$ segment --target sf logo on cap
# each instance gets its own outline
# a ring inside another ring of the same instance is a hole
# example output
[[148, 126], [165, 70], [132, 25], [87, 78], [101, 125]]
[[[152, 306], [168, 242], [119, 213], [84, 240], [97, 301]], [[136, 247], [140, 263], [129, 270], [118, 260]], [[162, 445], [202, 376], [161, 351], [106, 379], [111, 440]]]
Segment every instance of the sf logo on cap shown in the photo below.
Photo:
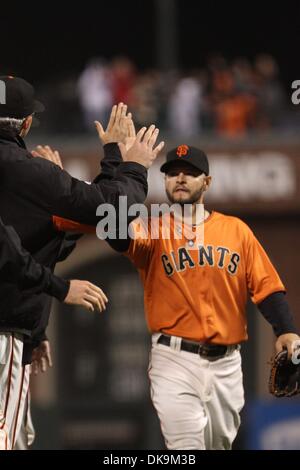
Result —
[[6, 103], [6, 85], [4, 81], [2, 80], [0, 80], [0, 104], [1, 104], [5, 105]]
[[186, 145], [181, 145], [177, 147], [176, 155], [177, 153], [178, 157], [181, 157], [187, 155], [188, 151], [189, 151], [189, 147]]

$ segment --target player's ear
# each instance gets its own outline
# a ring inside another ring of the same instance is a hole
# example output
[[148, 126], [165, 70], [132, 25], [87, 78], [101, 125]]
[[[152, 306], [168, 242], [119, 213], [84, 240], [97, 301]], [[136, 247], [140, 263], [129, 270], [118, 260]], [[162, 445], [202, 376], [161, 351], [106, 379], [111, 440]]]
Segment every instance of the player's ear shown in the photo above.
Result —
[[208, 189], [211, 183], [211, 178], [212, 180], [211, 176], [206, 176], [204, 180], [203, 188], [205, 192]]
[[31, 115], [27, 117], [24, 122], [23, 125], [24, 130], [28, 130], [31, 127], [33, 118], [32, 117]]
[[32, 117], [31, 115], [27, 117], [26, 118], [22, 124], [22, 128], [20, 134], [21, 137], [25, 137], [26, 135], [29, 131], [32, 124]]

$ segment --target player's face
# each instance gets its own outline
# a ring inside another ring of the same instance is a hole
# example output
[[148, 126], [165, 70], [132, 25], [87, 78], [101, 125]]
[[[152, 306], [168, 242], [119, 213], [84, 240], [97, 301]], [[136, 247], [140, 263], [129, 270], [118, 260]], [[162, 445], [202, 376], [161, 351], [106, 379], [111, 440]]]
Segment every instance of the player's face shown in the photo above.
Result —
[[202, 202], [201, 199], [205, 186], [208, 186], [208, 181], [210, 178], [193, 166], [182, 163], [176, 163], [171, 168], [165, 177], [165, 182], [166, 192], [169, 200], [173, 203], [186, 204], [190, 204]]

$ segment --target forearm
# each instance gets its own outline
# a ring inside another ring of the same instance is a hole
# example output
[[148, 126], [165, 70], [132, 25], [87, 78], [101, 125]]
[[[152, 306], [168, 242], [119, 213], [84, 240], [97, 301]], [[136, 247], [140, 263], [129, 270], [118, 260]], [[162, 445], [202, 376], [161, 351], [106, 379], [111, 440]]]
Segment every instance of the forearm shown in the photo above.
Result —
[[[56, 230], [60, 231], [84, 233], [88, 233], [95, 234], [96, 231], [95, 227], [78, 223], [71, 220], [66, 219], [54, 216], [53, 217], [53, 224]], [[131, 240], [131, 239], [128, 235], [127, 238], [118, 238], [119, 233], [117, 230], [115, 239], [106, 239], [109, 245], [116, 251], [120, 252], [124, 252], [128, 250]]]
[[75, 249], [78, 239], [80, 239], [83, 235], [83, 233], [73, 234], [75, 233], [65, 233], [65, 235], [61, 245], [60, 250], [56, 259], [57, 262], [61, 262], [67, 259], [73, 251]]
[[[131, 172], [144, 172], [145, 168], [138, 163], [133, 162], [129, 162], [124, 164], [119, 147], [117, 143], [109, 143], [104, 145], [103, 149], [104, 151], [104, 156], [101, 162], [101, 172], [92, 183], [97, 183], [102, 182], [103, 185], [107, 182], [111, 182], [115, 178], [119, 178], [124, 168], [133, 170]], [[133, 199], [133, 194], [128, 194], [128, 207], [136, 202]], [[145, 185], [145, 191], [147, 192], [148, 188]], [[129, 168], [128, 163], [131, 164]]]
[[[110, 143], [105, 145], [104, 146], [104, 157], [101, 162], [101, 172], [92, 183], [110, 184], [112, 180], [116, 177], [124, 165], [120, 151], [117, 143]], [[95, 227], [87, 224], [82, 224], [73, 220], [56, 216], [53, 216], [53, 224], [57, 230], [69, 232], [84, 233], [95, 233]], [[114, 250], [121, 252], [127, 251], [130, 244], [130, 237], [125, 239], [106, 240]], [[144, 167], [137, 163], [132, 162], [130, 164], [133, 171], [144, 171]], [[136, 217], [128, 217], [127, 221], [128, 225]], [[130, 204], [134, 202], [127, 199], [127, 211]], [[116, 201], [115, 208], [118, 214], [118, 201]], [[118, 232], [115, 236], [118, 237]]]
[[266, 297], [262, 302], [258, 304], [258, 308], [264, 317], [272, 326], [274, 332], [277, 337], [283, 334], [290, 333], [298, 333], [297, 329], [295, 325], [293, 316], [288, 303], [283, 292], [276, 292]]
[[50, 269], [43, 266], [35, 261], [31, 254], [22, 247], [20, 239], [13, 227], [7, 227], [1, 224], [2, 244], [5, 244], [7, 255], [10, 255], [10, 265], [9, 270], [5, 267], [6, 274], [2, 272], [2, 277], [9, 276], [8, 280], [16, 282], [20, 287], [22, 289], [30, 290], [35, 294], [43, 292], [55, 297], [62, 301], [67, 295], [69, 288], [69, 282], [59, 278], [52, 273]]
[[121, 162], [116, 170], [112, 179], [100, 181], [96, 183], [89, 184], [72, 177], [66, 172], [54, 164], [36, 156], [31, 163], [23, 167], [24, 178], [31, 182], [30, 186], [22, 187], [21, 195], [35, 204], [39, 204], [43, 209], [52, 214], [74, 220], [81, 223], [95, 225], [100, 221], [99, 216], [96, 215], [97, 208], [103, 204], [110, 204], [117, 208], [120, 196], [126, 196], [128, 206], [137, 203], [143, 203], [146, 198], [148, 189], [147, 180], [147, 170], [144, 166], [134, 162]]
[[137, 163], [130, 162], [122, 162], [116, 170], [113, 178], [108, 181], [106, 180], [100, 181], [96, 184], [87, 185], [81, 182], [73, 181], [64, 193], [61, 199], [57, 199], [53, 207], [53, 214], [71, 219], [81, 223], [95, 225], [99, 222], [100, 217], [96, 215], [97, 208], [103, 204], [111, 204], [117, 211], [121, 196], [125, 196], [127, 201], [126, 208], [137, 203], [143, 203], [146, 198], [148, 189], [147, 180], [147, 173], [146, 169]]
[[[67, 296], [68, 293], [70, 288], [70, 281], [68, 280], [63, 279], [50, 272], [50, 276], [46, 285], [44, 289], [44, 292], [51, 296], [56, 298], [60, 301], [63, 302]], [[49, 268], [44, 268], [47, 269]]]
[[115, 171], [123, 160], [117, 143], [110, 143], [103, 146], [104, 156], [101, 162], [101, 173], [96, 178], [93, 182], [96, 183], [103, 180], [111, 180], [114, 176]]
[[43, 292], [58, 299], [58, 300], [63, 301], [67, 295], [70, 286], [70, 282], [58, 277], [52, 273], [50, 269], [41, 265], [34, 260], [29, 254], [25, 253], [23, 257], [25, 263], [20, 271], [19, 279], [21, 288], [25, 290], [30, 289], [35, 294]]

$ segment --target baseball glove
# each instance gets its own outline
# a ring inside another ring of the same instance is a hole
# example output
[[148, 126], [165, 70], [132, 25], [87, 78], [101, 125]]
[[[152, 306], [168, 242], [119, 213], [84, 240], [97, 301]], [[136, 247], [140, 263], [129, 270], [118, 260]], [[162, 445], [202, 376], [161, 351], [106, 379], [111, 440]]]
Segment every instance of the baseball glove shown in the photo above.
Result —
[[269, 392], [276, 397], [289, 397], [300, 393], [300, 364], [294, 364], [291, 359], [288, 359], [288, 353], [286, 349], [285, 349], [280, 352], [276, 354], [271, 363], [271, 369], [269, 381]]

